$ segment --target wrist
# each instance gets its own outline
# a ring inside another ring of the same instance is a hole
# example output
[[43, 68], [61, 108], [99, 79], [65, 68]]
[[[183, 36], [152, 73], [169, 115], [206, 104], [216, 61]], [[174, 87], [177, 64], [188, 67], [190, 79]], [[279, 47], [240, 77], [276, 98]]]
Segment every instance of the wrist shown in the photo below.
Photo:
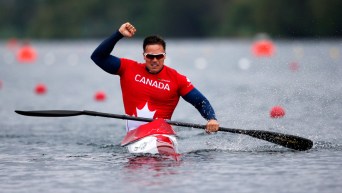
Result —
[[119, 29], [118, 31], [117, 29], [116, 34], [119, 38], [123, 38], [124, 36]]

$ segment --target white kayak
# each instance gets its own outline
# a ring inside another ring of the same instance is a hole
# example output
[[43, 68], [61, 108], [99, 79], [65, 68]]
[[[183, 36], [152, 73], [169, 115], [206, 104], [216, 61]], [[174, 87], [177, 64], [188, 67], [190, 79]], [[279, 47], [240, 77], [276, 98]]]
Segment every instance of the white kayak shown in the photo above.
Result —
[[128, 132], [125, 137], [121, 142], [121, 146], [126, 146], [129, 152], [133, 154], [151, 154], [153, 155], [158, 154], [162, 155], [169, 156], [178, 161], [180, 157], [178, 150], [178, 145], [175, 132], [171, 126], [163, 119], [157, 119], [149, 123], [142, 125], [135, 129]]

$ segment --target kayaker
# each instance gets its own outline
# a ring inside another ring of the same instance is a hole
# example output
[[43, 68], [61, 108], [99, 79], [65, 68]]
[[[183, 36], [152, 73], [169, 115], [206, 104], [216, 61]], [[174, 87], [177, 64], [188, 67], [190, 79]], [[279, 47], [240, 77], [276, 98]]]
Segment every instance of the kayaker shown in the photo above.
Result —
[[[187, 77], [177, 72], [177, 71], [163, 64], [166, 57], [166, 44], [164, 40], [158, 36], [149, 36], [144, 39], [143, 46], [143, 56], [146, 63], [140, 63], [130, 59], [120, 58], [111, 54], [117, 42], [124, 37], [131, 38], [136, 32], [136, 28], [128, 22], [121, 25], [119, 29], [115, 31], [112, 35], [103, 41], [92, 53], [91, 58], [97, 65], [105, 71], [111, 74], [120, 76], [120, 83], [125, 111], [126, 115], [150, 118], [155, 118], [171, 119], [173, 113], [178, 103], [180, 96], [186, 101], [193, 105], [207, 121], [206, 128], [206, 132], [210, 133], [218, 131], [219, 125], [213, 108], [208, 100], [201, 92], [197, 90]], [[143, 124], [145, 122], [127, 121], [126, 127], [127, 131], [134, 129]]]

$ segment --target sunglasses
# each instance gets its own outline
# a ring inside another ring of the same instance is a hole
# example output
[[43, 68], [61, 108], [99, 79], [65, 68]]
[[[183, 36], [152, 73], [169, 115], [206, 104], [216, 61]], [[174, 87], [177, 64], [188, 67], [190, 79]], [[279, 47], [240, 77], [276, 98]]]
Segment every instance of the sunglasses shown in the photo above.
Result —
[[144, 56], [149, 59], [153, 60], [155, 58], [158, 60], [164, 58], [166, 54], [166, 53], [152, 54], [148, 53], [144, 53]]

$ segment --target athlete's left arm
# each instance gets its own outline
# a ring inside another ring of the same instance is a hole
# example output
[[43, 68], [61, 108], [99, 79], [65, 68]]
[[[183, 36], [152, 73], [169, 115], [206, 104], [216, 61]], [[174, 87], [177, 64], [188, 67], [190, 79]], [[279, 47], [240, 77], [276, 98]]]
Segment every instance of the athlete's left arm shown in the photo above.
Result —
[[210, 120], [214, 119], [217, 120], [216, 117], [215, 112], [207, 98], [199, 91], [195, 88], [193, 88], [189, 93], [184, 96], [182, 96], [183, 99], [191, 104], [199, 111], [203, 118], [207, 119], [205, 120]]

